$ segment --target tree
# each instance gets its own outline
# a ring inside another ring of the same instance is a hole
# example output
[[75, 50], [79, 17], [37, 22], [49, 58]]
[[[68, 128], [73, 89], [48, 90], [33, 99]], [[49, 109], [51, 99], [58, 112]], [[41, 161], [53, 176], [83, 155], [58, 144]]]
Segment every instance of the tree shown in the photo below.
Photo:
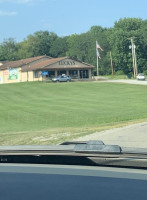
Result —
[[147, 71], [147, 20], [145, 20], [144, 22], [143, 20], [140, 30], [138, 32], [138, 37], [135, 41], [135, 42], [137, 45], [137, 50], [136, 48], [137, 53], [137, 57], [138, 69], [139, 72], [143, 72]]
[[[131, 44], [129, 40], [130, 37], [139, 37], [138, 33], [139, 33], [140, 30], [142, 25], [142, 21], [141, 19], [131, 18], [127, 18], [123, 19], [120, 19], [117, 23], [116, 21], [113, 30], [112, 28], [108, 38], [108, 39], [112, 48], [113, 58], [114, 63], [115, 71], [122, 71], [126, 74], [132, 73], [133, 69], [132, 64], [132, 58], [131, 51], [129, 48], [129, 47]], [[136, 49], [138, 49], [138, 43], [134, 43], [136, 44]], [[139, 60], [139, 57], [138, 58]]]
[[8, 38], [7, 40], [6, 38], [0, 46], [0, 60], [5, 60], [3, 61], [7, 60], [9, 61], [13, 60], [16, 60], [17, 58], [17, 53], [18, 47], [16, 42], [14, 38]]
[[[21, 43], [21, 48], [22, 46], [21, 53], [19, 54], [26, 55], [30, 55], [28, 56], [33, 57], [43, 55], [49, 55], [50, 49], [53, 43], [57, 38], [58, 37], [55, 33], [46, 31], [38, 31], [40, 32], [36, 32], [32, 35], [29, 35], [26, 40], [25, 39], [23, 43]], [[23, 50], [27, 52], [28, 53], [24, 53]]]
[[[107, 50], [110, 48], [107, 39], [106, 35], [107, 29], [103, 28], [99, 26], [94, 26], [86, 33], [84, 33], [79, 35], [75, 34], [70, 36], [67, 41], [68, 43], [68, 49], [69, 47], [67, 54], [68, 56], [81, 61], [86, 62], [95, 66], [96, 66], [96, 40], [98, 40], [101, 44], [101, 46], [106, 50], [103, 52], [101, 52], [101, 55], [103, 59], [100, 62], [100, 69], [104, 68], [104, 64], [106, 69], [105, 71], [107, 71], [107, 68], [106, 63], [108, 63], [108, 61], [105, 55], [107, 54]], [[95, 69], [96, 71], [96, 68]], [[109, 72], [109, 69], [108, 70]]]
[[55, 57], [62, 57], [66, 56], [66, 52], [68, 51], [68, 46], [67, 41], [68, 37], [58, 37], [58, 38], [54, 40], [51, 47], [50, 46], [50, 50], [49, 52], [50, 56]]

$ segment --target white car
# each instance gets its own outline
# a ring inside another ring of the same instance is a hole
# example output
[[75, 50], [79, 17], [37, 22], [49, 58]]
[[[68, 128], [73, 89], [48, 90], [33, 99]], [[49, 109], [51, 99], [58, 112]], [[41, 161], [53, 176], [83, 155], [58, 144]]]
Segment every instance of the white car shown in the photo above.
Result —
[[145, 77], [143, 73], [139, 73], [141, 74], [138, 74], [136, 78], [138, 79], [136, 80], [145, 80]]

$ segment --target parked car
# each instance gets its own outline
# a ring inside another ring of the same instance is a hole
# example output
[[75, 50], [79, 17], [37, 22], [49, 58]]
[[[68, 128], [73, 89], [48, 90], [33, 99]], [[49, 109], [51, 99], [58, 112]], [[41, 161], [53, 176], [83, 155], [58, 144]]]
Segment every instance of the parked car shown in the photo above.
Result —
[[145, 77], [143, 73], [139, 73], [137, 76], [137, 80], [145, 80]]
[[66, 82], [71, 81], [71, 77], [68, 75], [61, 75], [56, 78], [53, 78], [52, 81], [55, 82]]

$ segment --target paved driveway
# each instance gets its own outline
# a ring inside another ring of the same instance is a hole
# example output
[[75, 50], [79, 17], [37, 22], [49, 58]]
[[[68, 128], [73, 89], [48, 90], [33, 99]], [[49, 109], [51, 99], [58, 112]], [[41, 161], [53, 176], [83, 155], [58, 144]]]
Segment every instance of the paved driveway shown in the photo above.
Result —
[[147, 80], [143, 81], [133, 80], [107, 80], [107, 82], [121, 83], [134, 84], [143, 85], [147, 85]]
[[96, 140], [101, 140], [106, 144], [115, 144], [119, 145], [123, 147], [134, 147], [147, 148], [147, 122], [142, 123], [136, 124], [120, 128], [117, 128], [109, 130], [98, 132], [82, 137], [78, 138], [78, 141]]

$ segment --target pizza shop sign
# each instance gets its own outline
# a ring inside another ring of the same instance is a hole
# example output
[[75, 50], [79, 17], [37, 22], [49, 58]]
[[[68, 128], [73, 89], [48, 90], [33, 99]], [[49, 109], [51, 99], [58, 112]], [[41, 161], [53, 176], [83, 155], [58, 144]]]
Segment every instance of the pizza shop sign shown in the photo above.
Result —
[[75, 62], [73, 61], [59, 61], [59, 65], [75, 65]]

